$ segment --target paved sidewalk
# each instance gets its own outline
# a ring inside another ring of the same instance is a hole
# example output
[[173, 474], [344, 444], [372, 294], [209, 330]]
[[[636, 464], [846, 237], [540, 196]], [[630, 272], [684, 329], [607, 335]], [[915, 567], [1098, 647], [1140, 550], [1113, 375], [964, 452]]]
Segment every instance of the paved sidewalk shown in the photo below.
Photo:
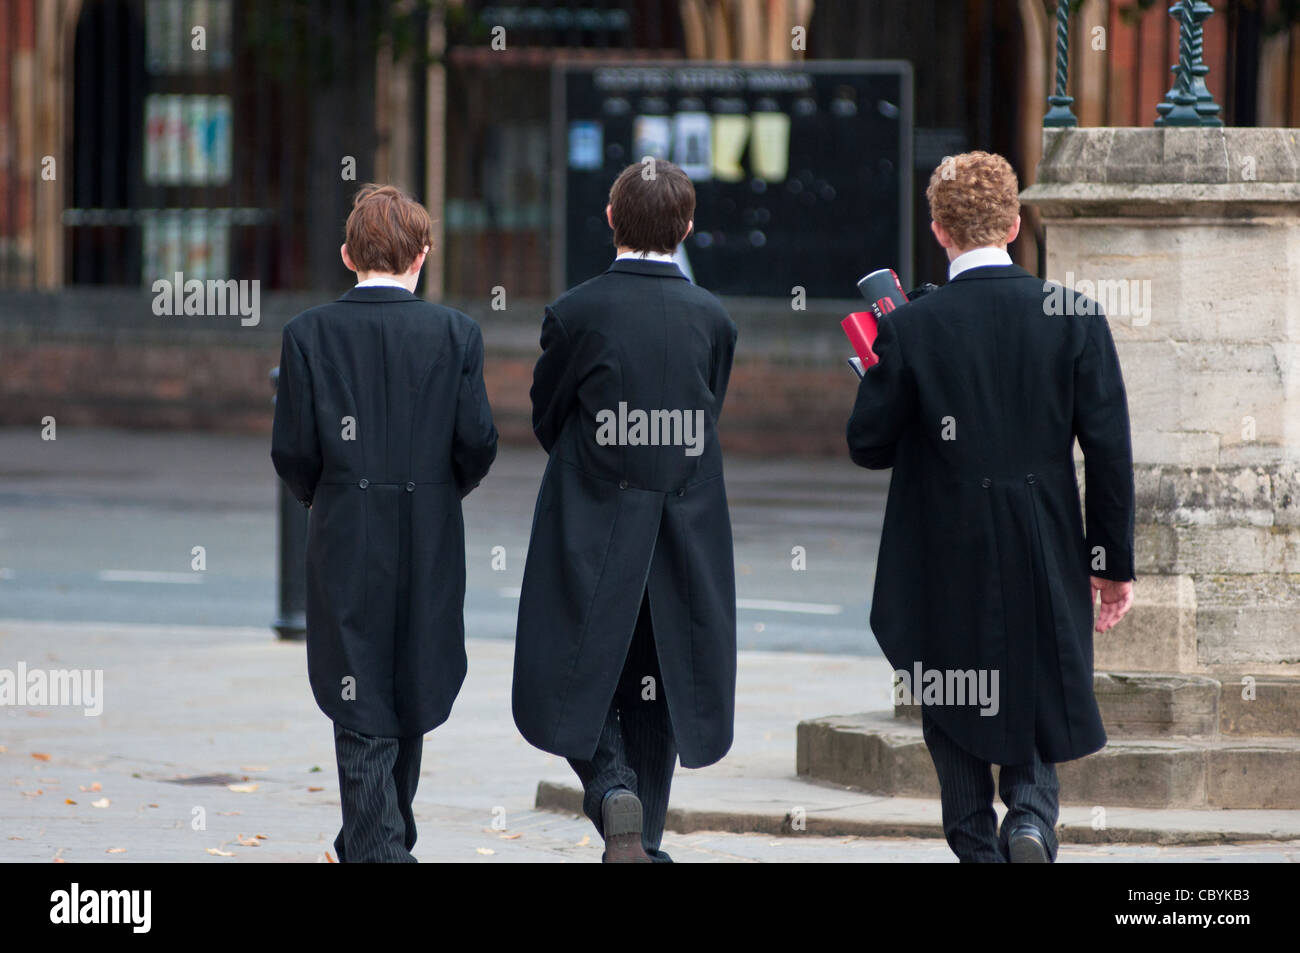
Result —
[[[90, 862], [173, 861], [221, 863], [324, 860], [338, 827], [338, 802], [331, 729], [310, 698], [302, 645], [277, 642], [265, 628], [0, 621], [0, 669], [103, 669], [105, 710], [97, 718], [69, 708], [0, 708], [0, 860]], [[888, 706], [888, 669], [879, 658], [746, 652], [740, 658], [736, 746], [719, 766], [678, 773], [673, 796], [674, 822], [687, 833], [669, 833], [664, 846], [680, 861], [950, 862], [952, 857], [938, 835], [937, 802], [881, 798], [799, 782], [794, 776], [795, 725], [802, 718]], [[415, 806], [421, 836], [414, 852], [421, 861], [496, 862], [598, 862], [601, 844], [584, 818], [535, 808], [539, 781], [546, 780], [559, 807], [573, 784], [563, 760], [530, 748], [515, 732], [509, 709], [512, 645], [501, 640], [470, 640], [470, 673], [450, 721], [426, 738], [421, 787]], [[1130, 812], [1113, 808], [1109, 826], [1146, 830], [1153, 845], [1066, 844], [1062, 861], [1291, 861], [1300, 859], [1300, 812]], [[1158, 846], [1169, 841], [1237, 839], [1254, 834], [1274, 839], [1255, 843]], [[808, 831], [781, 835], [782, 823], [799, 807], [807, 818]], [[1073, 810], [1086, 825], [1087, 809], [1065, 809], [1068, 842]], [[174, 783], [177, 777], [209, 783]]]

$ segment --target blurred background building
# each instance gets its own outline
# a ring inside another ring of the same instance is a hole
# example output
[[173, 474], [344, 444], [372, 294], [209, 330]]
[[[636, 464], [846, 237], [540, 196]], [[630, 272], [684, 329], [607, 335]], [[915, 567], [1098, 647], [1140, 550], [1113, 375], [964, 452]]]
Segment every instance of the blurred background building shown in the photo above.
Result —
[[[903, 198], [914, 219], [907, 262], [862, 260], [856, 273], [841, 274], [843, 292], [792, 309], [790, 297], [729, 296], [742, 336], [723, 435], [730, 448], [765, 453], [839, 453], [852, 390], [838, 319], [854, 307], [854, 281], [868, 269], [909, 266], [915, 282], [944, 280], [945, 258], [929, 236], [924, 191], [929, 172], [948, 154], [978, 147], [1006, 154], [1028, 186], [1040, 157], [1042, 120], [1054, 59], [1054, 4], [1045, 0], [613, 0], [490, 2], [464, 0], [0, 0], [0, 425], [36, 425], [46, 414], [68, 423], [237, 430], [269, 428], [268, 371], [278, 360], [278, 330], [298, 310], [340, 293], [351, 282], [338, 257], [343, 222], [358, 182], [396, 182], [421, 197], [438, 224], [422, 292], [468, 312], [485, 326], [490, 394], [507, 439], [529, 440], [527, 394], [542, 304], [560, 290], [556, 134], [559, 122], [551, 78], [557, 64], [717, 63], [797, 65], [805, 61], [903, 61], [911, 65], [910, 183]], [[1074, 12], [1070, 87], [1081, 126], [1150, 125], [1177, 58], [1177, 25], [1161, 2], [1084, 0]], [[1290, 0], [1221, 1], [1204, 29], [1208, 80], [1228, 125], [1300, 125], [1300, 5]], [[228, 317], [155, 315], [151, 282], [179, 271], [189, 277], [259, 281], [260, 321], [249, 328]], [[1025, 268], [1043, 274], [1042, 232], [1028, 209], [1025, 232], [1012, 251]], [[860, 207], [839, 203], [844, 228], [873, 229]]]

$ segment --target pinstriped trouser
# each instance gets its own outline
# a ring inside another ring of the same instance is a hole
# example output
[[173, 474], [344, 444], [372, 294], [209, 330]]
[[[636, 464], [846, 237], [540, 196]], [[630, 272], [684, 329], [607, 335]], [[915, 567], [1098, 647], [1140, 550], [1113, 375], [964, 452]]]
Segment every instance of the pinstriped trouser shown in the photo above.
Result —
[[[659, 849], [665, 825], [671, 782], [677, 756], [677, 749], [663, 689], [651, 621], [647, 594], [643, 599], [634, 634], [613, 701], [607, 713], [595, 753], [590, 761], [568, 759], [584, 786], [584, 812], [604, 837], [601, 808], [605, 793], [616, 787], [625, 787], [638, 795], [643, 807], [642, 842], [648, 854], [657, 862], [667, 862], [671, 858]], [[645, 699], [646, 677], [652, 678], [655, 698]]]
[[1055, 827], [1059, 814], [1059, 786], [1054, 765], [1040, 760], [1036, 752], [1032, 764], [1000, 766], [998, 790], [1007, 810], [999, 833], [993, 803], [994, 788], [990, 764], [963, 749], [935, 723], [923, 706], [922, 711], [923, 734], [939, 778], [944, 832], [949, 846], [962, 862], [1007, 862], [1009, 858], [1008, 838], [1012, 829], [1023, 824], [1032, 824], [1044, 838], [1050, 860], [1055, 860], [1058, 847]]
[[416, 827], [412, 811], [412, 803], [419, 781], [423, 736], [400, 738], [367, 736], [335, 724], [334, 728], [343, 824], [334, 844], [339, 862], [416, 862], [410, 851], [416, 841]]

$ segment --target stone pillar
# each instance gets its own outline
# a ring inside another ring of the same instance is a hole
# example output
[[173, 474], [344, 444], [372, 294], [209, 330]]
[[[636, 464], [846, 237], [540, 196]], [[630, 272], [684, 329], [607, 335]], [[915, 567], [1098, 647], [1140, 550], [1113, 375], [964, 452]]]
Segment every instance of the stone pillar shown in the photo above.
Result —
[[1291, 129], [1217, 128], [1083, 128], [1046, 131], [1037, 182], [1021, 198], [1039, 210], [1046, 228], [1047, 276], [1096, 298], [1108, 315], [1124, 371], [1132, 423], [1137, 503], [1137, 606], [1119, 628], [1095, 639], [1097, 669], [1234, 676], [1300, 674], [1300, 137]]

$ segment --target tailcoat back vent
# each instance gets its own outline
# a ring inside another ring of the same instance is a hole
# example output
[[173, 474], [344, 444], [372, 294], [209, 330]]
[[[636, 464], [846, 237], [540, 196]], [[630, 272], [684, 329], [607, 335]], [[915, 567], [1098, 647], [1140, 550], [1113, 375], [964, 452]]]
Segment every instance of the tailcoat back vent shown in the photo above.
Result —
[[[536, 747], [577, 760], [591, 758], [624, 664], [644, 594], [648, 591], [653, 631], [666, 699], [683, 766], [698, 767], [720, 760], [732, 743], [736, 656], [733, 548], [717, 425], [732, 365], [737, 329], [715, 297], [694, 285], [671, 263], [619, 259], [604, 273], [561, 296], [546, 311], [531, 396], [535, 434], [550, 455], [535, 510], [519, 608], [512, 708], [521, 734]], [[598, 438], [602, 411], [618, 414], [622, 403], [625, 411], [679, 411], [701, 421], [697, 455], [682, 446], [603, 445]]]
[[423, 301], [400, 287], [372, 286], [355, 288], [335, 302], [303, 312], [284, 327], [271, 456], [277, 471], [297, 499], [310, 506], [307, 558], [307, 651], [310, 682], [318, 705], [332, 720], [354, 731], [374, 736], [405, 737], [426, 733], [447, 718], [466, 673], [463, 618], [465, 559], [461, 499], [481, 481], [495, 457], [497, 438], [482, 379], [483, 345], [478, 325], [463, 313]]
[[[1106, 739], [1093, 691], [1092, 593], [1088, 575], [1117, 580], [1134, 579], [1134, 490], [1129, 422], [1123, 377], [1107, 319], [1095, 302], [1060, 286], [1049, 286], [1017, 266], [985, 266], [962, 272], [947, 285], [883, 317], [875, 347], [880, 359], [862, 379], [846, 434], [852, 459], [866, 468], [892, 468], [870, 619], [873, 632], [893, 667], [904, 672], [977, 673], [998, 677], [996, 707], [948, 702], [927, 708], [937, 724], [964, 749], [994, 764], [1031, 762], [1035, 748], [1045, 762], [1069, 761], [1100, 749]], [[1076, 437], [1085, 457], [1087, 524], [1083, 524], [1073, 453]]]

